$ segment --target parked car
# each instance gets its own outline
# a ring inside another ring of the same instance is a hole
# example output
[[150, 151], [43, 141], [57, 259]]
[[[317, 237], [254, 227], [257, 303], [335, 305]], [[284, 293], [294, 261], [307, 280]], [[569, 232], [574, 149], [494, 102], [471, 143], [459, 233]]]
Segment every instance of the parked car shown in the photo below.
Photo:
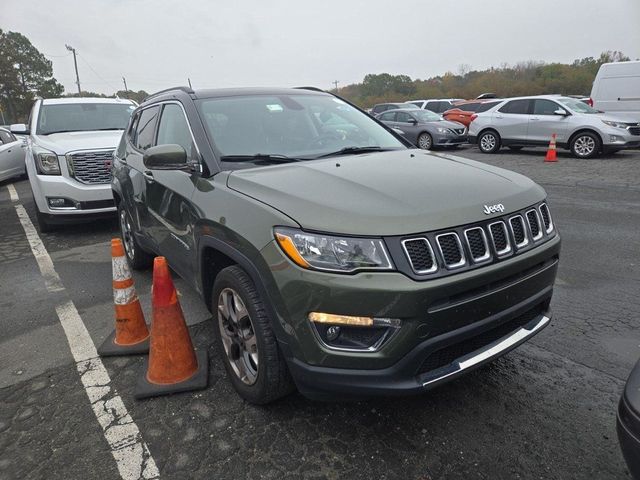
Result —
[[640, 479], [640, 360], [633, 370], [627, 382], [619, 404], [617, 419], [617, 428], [618, 436], [622, 452], [633, 478]]
[[627, 118], [640, 122], [640, 61], [606, 63], [601, 65], [592, 86], [591, 97], [591, 105], [598, 110], [618, 115], [623, 115]]
[[[320, 90], [275, 88], [198, 90], [180, 88], [151, 95], [135, 112], [114, 156], [112, 187], [128, 260], [135, 269], [147, 267], [153, 255], [164, 255], [172, 268], [201, 293], [213, 315], [219, 351], [229, 379], [240, 396], [252, 403], [268, 403], [297, 388], [305, 395], [322, 400], [344, 394], [360, 396], [419, 393], [453, 379], [500, 356], [531, 338], [551, 322], [549, 307], [561, 244], [542, 188], [519, 174], [460, 158], [450, 158], [415, 149], [399, 135], [349, 103]], [[337, 116], [341, 122], [324, 122]]]
[[457, 103], [465, 100], [463, 99], [432, 99], [428, 100], [413, 100], [406, 102], [416, 106], [419, 108], [429, 110], [435, 113], [439, 113], [440, 114], [447, 110], [451, 108]]
[[8, 129], [0, 128], [0, 181], [2, 181], [25, 174], [25, 145], [23, 141], [12, 134]]
[[41, 232], [51, 231], [56, 225], [113, 215], [115, 207], [110, 187], [110, 171], [113, 154], [131, 114], [137, 104], [129, 100], [101, 98], [69, 98], [38, 99], [33, 106], [29, 125], [13, 125], [11, 131], [30, 135], [26, 153], [26, 168], [36, 207], [36, 218]]
[[374, 105], [369, 113], [375, 117], [379, 116], [382, 113], [388, 110], [392, 110], [400, 108], [409, 108], [409, 106], [404, 103], [383, 103]]
[[547, 146], [554, 133], [556, 136], [557, 147], [569, 149], [577, 158], [592, 158], [602, 152], [614, 152], [627, 148], [640, 148], [640, 123], [627, 121], [611, 114], [605, 114], [576, 99], [560, 96], [544, 96], [523, 97], [504, 100], [486, 112], [478, 113], [469, 128], [469, 143], [477, 143], [481, 153], [494, 153], [504, 146], [516, 149], [526, 146]]
[[458, 122], [468, 128], [475, 117], [475, 113], [486, 111], [501, 102], [501, 100], [473, 100], [471, 101], [466, 101], [455, 104], [453, 108], [448, 110], [443, 113], [443, 116], [446, 120]]
[[477, 100], [484, 99], [493, 99], [498, 98], [498, 95], [494, 93], [482, 93], [476, 97]]
[[422, 149], [429, 150], [433, 148], [457, 146], [467, 142], [467, 130], [465, 126], [459, 123], [445, 120], [439, 115], [428, 110], [410, 109], [399, 109], [385, 112], [378, 117], [380, 121], [390, 127], [401, 131], [405, 138], [415, 145]]

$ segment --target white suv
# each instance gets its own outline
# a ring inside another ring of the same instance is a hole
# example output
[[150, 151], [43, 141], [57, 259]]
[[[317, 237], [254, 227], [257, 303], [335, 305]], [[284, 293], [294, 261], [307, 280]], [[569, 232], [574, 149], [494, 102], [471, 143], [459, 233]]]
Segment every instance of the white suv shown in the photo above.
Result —
[[494, 153], [504, 146], [516, 150], [526, 146], [547, 146], [553, 134], [555, 134], [558, 147], [569, 149], [577, 158], [592, 158], [602, 152], [613, 152], [624, 149], [640, 147], [640, 122], [601, 112], [578, 100], [570, 97], [553, 95], [513, 98], [504, 100], [491, 109], [473, 116], [469, 129], [469, 143], [477, 143], [482, 153]]
[[115, 210], [110, 184], [113, 153], [136, 105], [134, 101], [118, 99], [96, 98], [37, 99], [31, 113], [29, 125], [12, 125], [13, 133], [29, 133], [26, 157], [26, 168], [36, 205], [36, 216], [41, 232], [50, 231], [55, 225], [112, 215]]

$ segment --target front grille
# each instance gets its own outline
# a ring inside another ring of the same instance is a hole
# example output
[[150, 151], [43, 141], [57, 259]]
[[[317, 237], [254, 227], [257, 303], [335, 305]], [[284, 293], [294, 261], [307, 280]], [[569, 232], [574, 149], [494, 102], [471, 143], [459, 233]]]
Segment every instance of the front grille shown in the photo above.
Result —
[[542, 204], [539, 208], [542, 219], [545, 229], [546, 233], [552, 232], [553, 228], [553, 222], [552, 222], [548, 208], [546, 204]]
[[511, 218], [509, 222], [512, 232], [516, 246], [516, 247], [521, 248], [528, 244], [528, 240], [524, 222], [524, 219], [519, 215]]
[[542, 231], [540, 225], [540, 221], [538, 216], [537, 211], [532, 209], [527, 212], [526, 215], [529, 225], [533, 240], [535, 241], [540, 239], [542, 236]]
[[424, 238], [414, 239], [402, 241], [403, 246], [411, 264], [411, 266], [415, 273], [429, 273], [434, 272], [437, 268], [432, 248], [428, 240]]
[[631, 135], [640, 135], [640, 126], [632, 126], [628, 127], [628, 130]]
[[439, 249], [445, 264], [446, 268], [456, 268], [465, 264], [464, 254], [462, 248], [458, 235], [452, 232], [436, 236]]
[[113, 150], [107, 151], [92, 151], [71, 153], [67, 155], [68, 163], [72, 177], [82, 183], [89, 184], [108, 184], [111, 180], [111, 164], [113, 156]]
[[490, 233], [497, 256], [498, 255], [505, 255], [511, 251], [511, 247], [506, 228], [504, 222], [501, 221], [493, 223], [489, 226]]
[[463, 128], [457, 128], [453, 130], [459, 135], [463, 135], [465, 133], [465, 129]]
[[465, 231], [465, 235], [472, 259], [476, 262], [480, 262], [489, 259], [490, 255], [486, 238], [484, 231], [481, 227], [475, 227]]
[[435, 351], [428, 356], [423, 362], [417, 373], [420, 374], [432, 371], [449, 365], [458, 359], [484, 347], [502, 338], [507, 336], [520, 329], [542, 313], [542, 306], [539, 305], [513, 319], [490, 330], [481, 333], [473, 337]]

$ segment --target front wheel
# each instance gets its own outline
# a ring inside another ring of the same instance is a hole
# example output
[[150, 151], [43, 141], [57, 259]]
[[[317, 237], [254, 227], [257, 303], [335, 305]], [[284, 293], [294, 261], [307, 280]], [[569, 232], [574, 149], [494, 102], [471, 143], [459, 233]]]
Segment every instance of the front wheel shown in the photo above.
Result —
[[271, 320], [260, 295], [252, 281], [243, 269], [237, 266], [231, 266], [222, 270], [217, 276], [213, 286], [212, 305], [218, 325], [216, 336], [221, 357], [230, 380], [237, 393], [245, 400], [254, 404], [267, 404], [290, 393], [294, 389], [294, 385], [272, 329]]
[[584, 132], [576, 135], [570, 142], [570, 147], [571, 151], [575, 157], [585, 159], [592, 158], [598, 155], [601, 147], [601, 143], [598, 136], [589, 132]]
[[128, 262], [132, 269], [137, 270], [143, 270], [149, 268], [153, 261], [153, 256], [141, 248], [134, 234], [133, 222], [131, 217], [122, 204], [118, 204], [118, 213], [121, 235]]
[[418, 146], [420, 149], [431, 150], [433, 146], [433, 140], [430, 134], [425, 132], [425, 133], [420, 134], [418, 138]]
[[478, 146], [481, 152], [489, 154], [497, 152], [500, 148], [500, 138], [496, 131], [487, 131], [482, 133], [478, 139]]

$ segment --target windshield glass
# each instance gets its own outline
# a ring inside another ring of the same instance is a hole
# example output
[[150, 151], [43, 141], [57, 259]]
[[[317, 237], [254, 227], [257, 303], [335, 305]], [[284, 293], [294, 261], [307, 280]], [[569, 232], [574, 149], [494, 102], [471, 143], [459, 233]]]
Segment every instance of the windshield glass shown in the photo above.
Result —
[[426, 110], [420, 110], [416, 111], [412, 111], [411, 114], [416, 117], [417, 117], [419, 121], [423, 122], [438, 121], [442, 120], [442, 118], [439, 114]]
[[42, 105], [38, 117], [37, 134], [45, 135], [58, 132], [75, 131], [124, 130], [135, 107], [132, 103], [119, 104], [93, 103], [60, 104]]
[[367, 115], [339, 99], [328, 95], [301, 94], [297, 95], [250, 95], [204, 99], [197, 102], [198, 109], [210, 136], [221, 156], [279, 155], [296, 158], [311, 159], [347, 148], [378, 147], [383, 150], [406, 148], [397, 138]]
[[581, 101], [570, 98], [563, 97], [556, 99], [562, 104], [569, 108], [573, 111], [577, 113], [584, 113], [589, 114], [598, 113], [598, 110], [597, 110], [582, 102]]

